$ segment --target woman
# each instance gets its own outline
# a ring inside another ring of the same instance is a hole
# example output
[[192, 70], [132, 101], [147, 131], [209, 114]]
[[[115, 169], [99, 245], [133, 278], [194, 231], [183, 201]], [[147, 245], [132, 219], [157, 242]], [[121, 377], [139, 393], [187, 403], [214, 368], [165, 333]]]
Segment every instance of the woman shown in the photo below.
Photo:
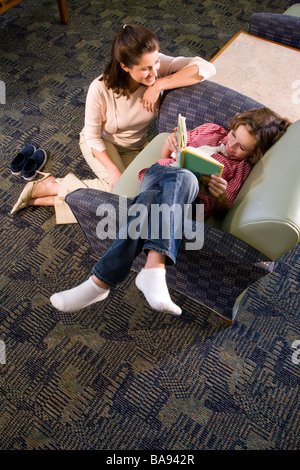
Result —
[[[55, 180], [57, 185], [53, 184], [54, 178], [48, 179], [50, 193], [48, 199], [37, 201], [38, 205], [54, 205], [56, 214], [56, 223], [60, 224], [77, 222], [64, 200], [67, 193], [81, 187], [88, 187], [106, 191], [110, 191], [125, 169], [146, 145], [147, 134], [150, 122], [157, 116], [161, 93], [165, 90], [192, 85], [215, 74], [215, 66], [199, 57], [190, 58], [180, 57], [174, 58], [159, 53], [159, 43], [154, 33], [141, 25], [124, 25], [112, 43], [111, 59], [103, 74], [92, 82], [89, 88], [86, 101], [85, 124], [80, 136], [80, 146], [84, 157], [96, 175], [97, 179], [81, 181], [72, 173], [63, 178]], [[28, 196], [37, 184], [28, 184], [11, 213], [33, 203]], [[59, 193], [55, 192], [59, 187]]]
[[[175, 263], [181, 239], [173, 234], [183, 233], [184, 220], [174, 215], [169, 237], [154, 238], [151, 234], [151, 205], [167, 204], [171, 207], [181, 207], [199, 200], [205, 206], [205, 217], [215, 213], [225, 212], [232, 204], [239, 190], [249, 174], [254, 164], [258, 162], [266, 151], [284, 133], [290, 122], [277, 116], [267, 108], [251, 110], [236, 116], [230, 124], [230, 131], [214, 124], [204, 125], [188, 133], [188, 146], [203, 147], [225, 166], [221, 177], [212, 177], [209, 186], [209, 195], [198, 194], [199, 188], [197, 179], [190, 171], [171, 166], [175, 159], [169, 157], [176, 149], [176, 136], [172, 133], [167, 139], [162, 150], [163, 159], [158, 162], [141, 174], [142, 178], [138, 195], [132, 203], [146, 207], [148, 216], [144, 223], [148, 231], [146, 237], [126, 238], [117, 237], [95, 265], [89, 279], [79, 286], [53, 295], [50, 300], [54, 307], [65, 312], [75, 311], [102, 300], [108, 296], [110, 287], [114, 287], [123, 281], [128, 274], [136, 256], [143, 250], [147, 255], [146, 264], [136, 278], [136, 285], [143, 293], [150, 306], [154, 309], [177, 315], [181, 314], [181, 308], [174, 304], [169, 295], [165, 277], [165, 265]], [[128, 229], [135, 218], [131, 215], [127, 221]]]
[[92, 82], [88, 91], [86, 103], [85, 125], [81, 134], [80, 143], [83, 154], [96, 175], [103, 183], [105, 188], [111, 189], [126, 167], [142, 149], [146, 143], [146, 138], [149, 125], [157, 113], [162, 90], [192, 85], [215, 74], [215, 69], [214, 65], [200, 58], [169, 57], [160, 53], [158, 40], [154, 33], [141, 25], [124, 25], [113, 41], [111, 53], [111, 59], [103, 74]]

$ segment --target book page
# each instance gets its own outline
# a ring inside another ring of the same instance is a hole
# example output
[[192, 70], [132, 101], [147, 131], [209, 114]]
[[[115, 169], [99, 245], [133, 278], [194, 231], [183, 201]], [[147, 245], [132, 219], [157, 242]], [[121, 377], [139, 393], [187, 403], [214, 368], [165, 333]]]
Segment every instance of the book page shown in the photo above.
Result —
[[177, 139], [179, 147], [179, 150], [182, 150], [186, 145], [187, 139], [186, 122], [186, 118], [179, 114], [178, 117], [178, 124]]

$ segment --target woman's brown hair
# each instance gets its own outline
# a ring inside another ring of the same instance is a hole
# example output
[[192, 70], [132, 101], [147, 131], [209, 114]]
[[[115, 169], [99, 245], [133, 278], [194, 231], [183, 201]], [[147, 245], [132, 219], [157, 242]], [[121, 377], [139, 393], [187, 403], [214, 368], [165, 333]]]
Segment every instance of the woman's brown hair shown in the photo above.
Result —
[[106, 86], [120, 96], [125, 96], [129, 97], [129, 78], [128, 73], [124, 71], [120, 64], [123, 63], [126, 67], [130, 68], [134, 65], [138, 64], [143, 54], [159, 50], [159, 43], [155, 34], [145, 27], [140, 25], [127, 24], [123, 26], [113, 41], [111, 51], [111, 59], [104, 72], [102, 78], [105, 82]]
[[251, 164], [257, 163], [263, 156], [266, 151], [281, 137], [291, 123], [288, 119], [282, 118], [266, 107], [261, 108], [255, 108], [243, 113], [238, 114], [228, 122], [229, 129], [234, 130], [241, 125], [245, 126], [250, 134], [254, 136], [257, 141], [255, 148], [251, 156], [247, 157]]

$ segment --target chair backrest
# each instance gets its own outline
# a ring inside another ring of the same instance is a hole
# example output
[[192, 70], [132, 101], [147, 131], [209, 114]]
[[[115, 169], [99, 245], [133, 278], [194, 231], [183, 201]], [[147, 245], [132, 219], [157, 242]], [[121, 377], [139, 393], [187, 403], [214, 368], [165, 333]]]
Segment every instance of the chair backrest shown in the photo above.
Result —
[[163, 99], [160, 108], [158, 120], [158, 132], [172, 132], [177, 125], [179, 112], [186, 117], [186, 124], [188, 129], [192, 129], [204, 123], [213, 122], [226, 128], [228, 119], [232, 117], [236, 114], [254, 108], [264, 107], [262, 104], [242, 94], [231, 89], [207, 80], [191, 86], [172, 90], [164, 93]]

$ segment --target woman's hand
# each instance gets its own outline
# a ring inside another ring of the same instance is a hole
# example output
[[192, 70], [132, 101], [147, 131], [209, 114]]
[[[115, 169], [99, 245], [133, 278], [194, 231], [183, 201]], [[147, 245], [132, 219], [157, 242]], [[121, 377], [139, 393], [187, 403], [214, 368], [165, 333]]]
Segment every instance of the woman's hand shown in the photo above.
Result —
[[112, 161], [110, 157], [107, 152], [107, 150], [99, 151], [93, 148], [90, 150], [92, 151], [92, 155], [103, 165], [109, 174], [109, 181], [107, 181], [107, 177], [105, 177], [105, 180], [108, 185], [109, 183], [109, 191], [111, 190], [117, 181], [120, 177], [122, 173], [119, 169]]
[[159, 106], [160, 96], [160, 91], [156, 88], [154, 83], [154, 85], [148, 87], [145, 92], [143, 96], [143, 107], [148, 111], [153, 113], [157, 110]]
[[115, 184], [122, 174], [122, 172], [117, 168], [119, 167], [115, 167], [113, 171], [110, 171], [109, 180], [109, 190], [111, 190]]

